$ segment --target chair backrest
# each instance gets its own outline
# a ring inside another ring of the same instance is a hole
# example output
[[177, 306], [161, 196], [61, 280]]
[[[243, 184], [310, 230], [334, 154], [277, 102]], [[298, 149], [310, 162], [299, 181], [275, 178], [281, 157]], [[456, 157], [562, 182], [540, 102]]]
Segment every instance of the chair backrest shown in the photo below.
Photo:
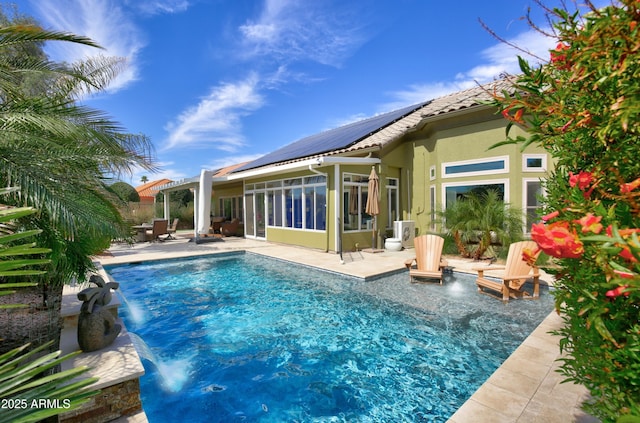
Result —
[[229, 222], [223, 222], [221, 228], [222, 233], [227, 236], [234, 235], [238, 229], [239, 225], [240, 222], [238, 218], [235, 218]]
[[162, 235], [167, 233], [168, 225], [168, 220], [160, 219], [153, 221], [152, 236], [155, 237]]
[[[532, 267], [525, 261], [522, 258], [523, 251], [526, 249], [532, 253], [537, 250], [537, 244], [533, 241], [522, 241], [513, 243], [510, 245], [505, 267], [505, 276], [515, 275], [513, 276], [523, 275], [527, 275], [530, 271]], [[540, 253], [538, 252], [535, 257]]]
[[177, 226], [179, 221], [179, 218], [174, 218], [174, 219], [170, 228], [169, 229], [174, 232], [177, 230]]
[[439, 270], [441, 258], [444, 242], [444, 238], [437, 235], [429, 234], [414, 237], [414, 244], [416, 256], [416, 264], [418, 270]]

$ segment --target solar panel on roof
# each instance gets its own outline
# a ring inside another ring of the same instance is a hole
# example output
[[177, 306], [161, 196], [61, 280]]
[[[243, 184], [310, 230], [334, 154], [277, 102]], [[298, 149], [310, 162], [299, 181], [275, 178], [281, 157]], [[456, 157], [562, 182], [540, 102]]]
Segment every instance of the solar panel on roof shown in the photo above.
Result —
[[327, 152], [347, 147], [369, 135], [379, 131], [397, 120], [428, 104], [428, 101], [386, 113], [303, 138], [261, 157], [238, 168], [235, 172], [251, 169], [267, 165]]

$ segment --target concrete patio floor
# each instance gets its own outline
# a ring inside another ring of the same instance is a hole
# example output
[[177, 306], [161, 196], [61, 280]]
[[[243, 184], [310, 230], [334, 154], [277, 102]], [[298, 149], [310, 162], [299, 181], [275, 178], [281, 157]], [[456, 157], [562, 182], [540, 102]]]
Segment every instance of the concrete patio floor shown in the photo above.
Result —
[[[562, 319], [553, 311], [538, 327], [450, 419], [450, 423], [512, 423], [564, 423], [568, 422], [595, 423], [599, 421], [581, 411], [580, 406], [588, 397], [588, 392], [584, 387], [570, 383], [561, 383], [562, 377], [557, 371], [560, 356], [557, 338], [547, 333], [562, 326]], [[162, 242], [127, 244], [114, 244], [105, 254], [96, 258], [104, 265], [222, 253], [232, 251], [247, 251], [365, 279], [375, 278], [386, 273], [398, 272], [404, 269], [404, 259], [412, 258], [414, 253], [412, 249], [395, 252], [386, 251], [378, 253], [358, 252], [343, 253], [343, 264], [338, 254], [235, 237], [231, 237], [214, 240], [209, 238], [200, 243], [190, 242], [191, 232], [179, 231], [176, 239]], [[449, 263], [459, 272], [471, 272], [479, 263], [466, 260], [450, 259]], [[549, 276], [543, 276], [543, 280], [550, 281]]]

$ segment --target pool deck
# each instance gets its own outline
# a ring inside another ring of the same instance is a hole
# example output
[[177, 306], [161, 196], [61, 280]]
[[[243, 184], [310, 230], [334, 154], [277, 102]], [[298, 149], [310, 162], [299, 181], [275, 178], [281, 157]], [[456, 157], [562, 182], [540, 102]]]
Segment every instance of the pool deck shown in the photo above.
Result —
[[[586, 388], [570, 383], [561, 383], [563, 377], [555, 371], [559, 366], [556, 359], [561, 358], [557, 338], [547, 333], [562, 326], [562, 319], [553, 311], [537, 328], [450, 419], [449, 423], [512, 423], [564, 423], [568, 422], [595, 423], [600, 421], [580, 411], [580, 405], [589, 397]], [[343, 254], [343, 264], [337, 254], [309, 249], [235, 237], [208, 239], [201, 243], [189, 242], [190, 233], [179, 231], [177, 239], [162, 242], [127, 244], [114, 244], [105, 254], [96, 258], [104, 265], [240, 251], [246, 251], [366, 279], [404, 270], [404, 260], [413, 257], [414, 251], [410, 249], [397, 252], [386, 251], [377, 253], [363, 252], [349, 252]], [[472, 269], [480, 264], [469, 260], [450, 259], [449, 263], [456, 271], [473, 273]], [[118, 422], [137, 423], [146, 420], [139, 417], [118, 419]], [[543, 281], [551, 282], [550, 276], [542, 276]]]

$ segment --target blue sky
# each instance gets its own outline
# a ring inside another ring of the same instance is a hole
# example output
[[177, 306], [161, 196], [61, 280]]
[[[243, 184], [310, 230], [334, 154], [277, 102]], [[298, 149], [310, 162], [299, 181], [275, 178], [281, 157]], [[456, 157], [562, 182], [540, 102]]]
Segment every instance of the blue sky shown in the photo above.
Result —
[[154, 144], [159, 173], [137, 172], [121, 179], [137, 186], [143, 174], [151, 180], [166, 178], [177, 180], [199, 174], [201, 169], [213, 169], [254, 158], [309, 135], [380, 113], [424, 101], [494, 79], [502, 72], [517, 73], [516, 51], [494, 37], [479, 24], [479, 18], [500, 36], [546, 59], [555, 41], [532, 30], [522, 18], [530, 6], [539, 24], [545, 23], [533, 0], [451, 1], [417, 0], [22, 0], [17, 2], [20, 11], [36, 18], [44, 27], [89, 36], [107, 50], [103, 51], [50, 43], [46, 49], [53, 59], [71, 62], [87, 55], [103, 54], [126, 57], [128, 65], [106, 92], [82, 101], [106, 112], [129, 132], [147, 134]]

